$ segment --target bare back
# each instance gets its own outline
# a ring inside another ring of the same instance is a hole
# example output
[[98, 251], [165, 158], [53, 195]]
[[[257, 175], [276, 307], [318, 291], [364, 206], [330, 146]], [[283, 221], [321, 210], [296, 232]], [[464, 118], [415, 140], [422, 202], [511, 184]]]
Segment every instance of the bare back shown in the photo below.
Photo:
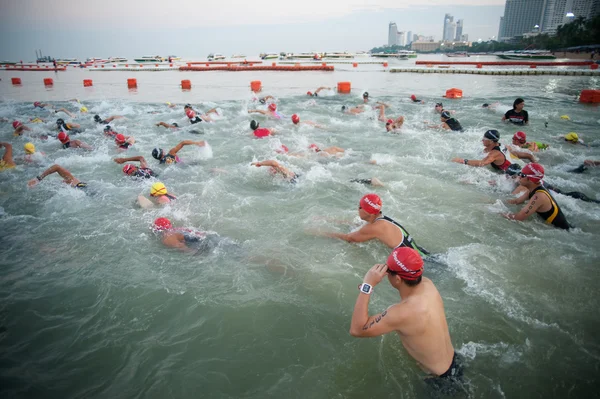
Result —
[[438, 291], [430, 279], [423, 277], [422, 281], [418, 286], [411, 289], [412, 293], [398, 304], [391, 306], [387, 314], [402, 321], [396, 327], [396, 331], [408, 353], [416, 360], [425, 371], [437, 375], [445, 373], [450, 367], [454, 354], [454, 349], [451, 342], [442, 299]]

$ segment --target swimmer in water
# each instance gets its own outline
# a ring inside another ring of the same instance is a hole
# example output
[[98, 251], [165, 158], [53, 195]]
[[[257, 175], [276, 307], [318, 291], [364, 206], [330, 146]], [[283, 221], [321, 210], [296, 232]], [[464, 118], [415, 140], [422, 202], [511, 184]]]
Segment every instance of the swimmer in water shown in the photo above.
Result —
[[28, 187], [33, 187], [43, 180], [47, 176], [56, 173], [63, 178], [63, 182], [70, 185], [71, 187], [83, 189], [83, 188], [87, 187], [87, 184], [82, 182], [76, 178], [66, 169], [57, 164], [54, 164], [35, 178], [30, 180], [28, 183]]
[[115, 158], [114, 161], [119, 164], [122, 164], [126, 162], [140, 162], [140, 167], [132, 164], [125, 164], [123, 168], [123, 172], [127, 175], [137, 178], [144, 178], [159, 177], [153, 170], [149, 168], [147, 162], [143, 156], [134, 156], [132, 157], [125, 157]]
[[375, 109], [379, 109], [379, 113], [378, 120], [382, 122], [385, 122], [386, 126], [386, 131], [389, 132], [397, 130], [401, 128], [405, 120], [404, 116], [400, 116], [394, 119], [388, 118], [385, 113], [386, 106], [385, 104], [381, 104], [377, 106], [376, 105]]
[[329, 87], [319, 87], [313, 92], [309, 91], [306, 93], [308, 96], [317, 97], [319, 93], [323, 90], [331, 90], [331, 88]]
[[277, 112], [277, 106], [274, 102], [268, 105], [268, 110], [257, 110], [259, 109], [252, 110], [248, 110], [248, 113], [259, 113], [276, 119], [280, 119], [284, 116]]
[[444, 103], [439, 102], [435, 104], [434, 108], [434, 112], [441, 114], [442, 113], [445, 111], [450, 112], [448, 113], [452, 114], [456, 112], [453, 110], [448, 110], [444, 109], [443, 104]]
[[[482, 139], [484, 150], [488, 155], [482, 160], [472, 160], [457, 158], [453, 158], [451, 162], [466, 164], [464, 165], [479, 167], [490, 165], [495, 171], [506, 171], [512, 163], [510, 160], [511, 156], [510, 153], [506, 147], [502, 148], [498, 142], [500, 137], [498, 130], [487, 130]], [[531, 156], [533, 155], [524, 153], [522, 154], [533, 157]]]
[[265, 97], [259, 98], [255, 97], [254, 100], [254, 101], [258, 101], [257, 100], [262, 104], [266, 104], [268, 100], [275, 101], [275, 97], [274, 97], [270, 95], [266, 95]]
[[156, 123], [156, 125], [154, 126], [160, 127], [160, 126], [164, 127], [168, 129], [177, 129], [179, 128], [178, 124], [174, 122], [169, 124], [161, 121], [161, 122]]
[[109, 117], [105, 119], [101, 118], [99, 115], [95, 115], [94, 117], [94, 121], [99, 124], [105, 124], [105, 125], [110, 123], [114, 120], [116, 119], [120, 119], [124, 118], [124, 116], [118, 115], [114, 115]]
[[504, 213], [503, 216], [510, 220], [522, 221], [526, 219], [534, 213], [540, 215], [547, 223], [559, 228], [567, 230], [571, 227], [562, 211], [552, 196], [543, 185], [542, 181], [544, 177], [544, 168], [540, 165], [536, 163], [530, 163], [523, 168], [519, 175], [519, 184], [523, 186], [528, 190], [527, 194], [519, 198], [523, 202], [529, 198], [529, 203], [516, 214], [510, 213]]
[[156, 206], [160, 206], [170, 204], [178, 198], [168, 192], [166, 186], [161, 182], [156, 182], [151, 186], [150, 195], [150, 199], [142, 195], [138, 195], [138, 203], [142, 208], [146, 209], [151, 208]]
[[119, 134], [118, 132], [114, 131], [110, 125], [108, 125], [104, 127], [103, 131], [105, 136], [113, 138], [118, 134]]
[[[423, 276], [423, 260], [415, 250], [402, 247], [394, 250], [389, 256], [385, 264], [376, 264], [366, 273], [360, 286], [351, 321], [350, 334], [355, 337], [374, 337], [393, 332], [397, 333], [409, 355], [418, 363], [421, 368], [433, 377], [424, 380], [433, 387], [460, 385], [463, 372], [463, 366], [453, 347], [445, 314], [442, 297], [431, 280]], [[373, 290], [386, 276], [390, 285], [400, 293], [400, 302], [393, 304], [381, 313], [369, 316], [369, 301]]]
[[62, 131], [57, 136], [58, 140], [62, 143], [63, 149], [74, 148], [81, 148], [89, 150], [92, 150], [92, 147], [85, 143], [79, 140], [71, 140], [69, 135]]
[[584, 141], [579, 138], [578, 134], [574, 132], [570, 132], [564, 136], [558, 136], [558, 139], [564, 139], [564, 142], [575, 145], [582, 145], [586, 147], [590, 147]]
[[171, 221], [167, 218], [161, 217], [155, 220], [151, 229], [156, 233], [160, 235], [161, 241], [165, 246], [178, 249], [187, 252], [197, 252], [198, 250], [187, 246], [190, 244], [196, 243], [205, 238], [206, 233], [193, 230], [194, 229], [187, 229], [173, 228]]
[[259, 138], [263, 138], [277, 133], [277, 131], [273, 128], [261, 128], [259, 122], [252, 120], [250, 124], [250, 128], [254, 131], [253, 132], [254, 137]]
[[25, 163], [38, 163], [42, 161], [45, 156], [45, 152], [36, 152], [36, 149], [34, 144], [30, 142], [29, 142], [25, 144], [24, 145], [25, 155], [23, 159]]
[[53, 105], [52, 104], [37, 102], [37, 101], [33, 103], [35, 109], [36, 108], [40, 107], [38, 108], [46, 109], [51, 112], [55, 114], [60, 112], [64, 112], [65, 114], [69, 115], [69, 117], [73, 118], [76, 116], [64, 108], [55, 109]]
[[417, 98], [416, 95], [412, 94], [410, 97], [410, 99], [411, 99], [413, 103], [419, 103], [423, 104], [424, 102], [424, 101]]
[[532, 141], [534, 142], [527, 142], [527, 137], [525, 132], [519, 131], [513, 135], [512, 140], [512, 145], [515, 147], [522, 148], [534, 152], [538, 152], [545, 149], [549, 148], [549, 145], [544, 143], [538, 142]]
[[[345, 150], [342, 148], [334, 146], [321, 149], [318, 145], [313, 143], [309, 145], [308, 149], [310, 152], [317, 153], [321, 156], [326, 156], [343, 157]], [[304, 153], [291, 153], [290, 156], [299, 157], [303, 157], [307, 155]]]
[[463, 131], [463, 127], [461, 125], [459, 121], [452, 117], [448, 111], [443, 111], [440, 116], [441, 125], [429, 125], [428, 128], [435, 128], [447, 130], [458, 131]]
[[160, 164], [164, 164], [169, 165], [175, 163], [177, 163], [181, 161], [176, 154], [185, 146], [190, 145], [195, 145], [201, 147], [206, 146], [207, 143], [205, 141], [201, 141], [183, 140], [179, 144], [171, 149], [166, 153], [160, 148], [154, 148], [152, 152], [153, 158], [159, 160]]
[[185, 113], [189, 120], [191, 124], [194, 124], [202, 122], [213, 122], [213, 120], [209, 114], [219, 115], [215, 107], [211, 109], [204, 114], [200, 112], [194, 110], [190, 104], [185, 104], [184, 109]]
[[502, 118], [502, 122], [508, 122], [512, 123], [516, 125], [528, 125], [529, 123], [528, 112], [524, 110], [525, 103], [522, 98], [517, 98], [513, 104], [513, 109], [507, 111]]
[[293, 114], [291, 118], [292, 122], [296, 125], [302, 124], [317, 127], [315, 128], [319, 128], [324, 129], [324, 127], [312, 121], [302, 121], [301, 123], [299, 115], [295, 114]]
[[72, 123], [66, 123], [62, 118], [58, 118], [56, 122], [57, 127], [58, 131], [61, 131], [67, 133], [67, 132], [71, 132], [74, 134], [80, 132], [76, 129], [80, 129], [82, 127], [78, 124]]
[[115, 136], [115, 141], [118, 150], [126, 150], [130, 147], [135, 143], [135, 139], [131, 136], [126, 136], [120, 133]]
[[355, 107], [348, 107], [345, 105], [344, 105], [341, 107], [341, 111], [345, 114], [352, 115], [356, 115], [364, 112], [364, 107], [363, 105], [359, 105]]
[[251, 163], [252, 166], [261, 167], [266, 166], [270, 167], [270, 171], [274, 174], [278, 174], [282, 176], [285, 180], [291, 183], [297, 183], [298, 175], [287, 168], [283, 166], [278, 162], [274, 160], [265, 160], [263, 161], [255, 162]]
[[31, 129], [23, 124], [22, 122], [15, 120], [12, 124], [13, 128], [15, 129], [13, 133], [13, 136], [22, 136], [25, 131], [31, 131]]
[[6, 142], [0, 142], [0, 148], [4, 146], [4, 153], [2, 157], [2, 159], [0, 159], [0, 172], [5, 170], [12, 169], [16, 167], [16, 163], [14, 162], [13, 155], [13, 149], [11, 144]]
[[498, 102], [494, 103], [484, 103], [482, 106], [482, 108], [491, 110], [495, 110], [496, 108], [499, 104]]
[[367, 223], [360, 229], [348, 234], [332, 232], [326, 232], [312, 231], [316, 235], [340, 239], [352, 243], [365, 242], [373, 239], [377, 239], [389, 248], [395, 249], [401, 247], [408, 247], [416, 250], [422, 255], [429, 255], [429, 252], [418, 246], [406, 229], [397, 222], [389, 217], [382, 214], [382, 202], [380, 197], [375, 194], [366, 194], [359, 200], [358, 214], [360, 218]]

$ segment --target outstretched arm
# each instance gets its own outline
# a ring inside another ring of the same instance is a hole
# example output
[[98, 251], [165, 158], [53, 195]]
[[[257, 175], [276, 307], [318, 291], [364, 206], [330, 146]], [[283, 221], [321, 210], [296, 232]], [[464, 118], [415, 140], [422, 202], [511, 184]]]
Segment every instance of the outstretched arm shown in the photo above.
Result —
[[319, 88], [315, 90], [315, 94], [318, 93], [323, 90], [329, 90], [332, 88], [326, 87], [319, 87]]
[[263, 110], [248, 110], [248, 113], [259, 113], [264, 115], [268, 115], [268, 112], [267, 112]]
[[156, 123], [157, 128], [158, 127], [161, 126], [166, 128], [170, 128], [172, 126], [170, 125], [165, 122], [161, 122], [163, 121]]
[[130, 157], [119, 157], [114, 159], [115, 162], [119, 164], [123, 164], [125, 162], [140, 162], [140, 166], [143, 167], [147, 167], [146, 161], [145, 160], [143, 156], [134, 156]]
[[169, 151], [170, 156], [171, 155], [176, 155], [177, 152], [181, 150], [184, 146], [189, 145], [193, 145], [204, 146], [206, 145], [205, 141], [197, 141], [185, 140], [181, 142], [175, 147], [173, 148]]
[[4, 142], [0, 142], [0, 147], [4, 147], [5, 151], [2, 159], [6, 164], [11, 166], [15, 166], [15, 164], [13, 158], [13, 153], [12, 146], [10, 143]]
[[68, 170], [64, 168], [57, 164], [54, 164], [35, 178], [30, 180], [28, 184], [30, 187], [35, 185], [45, 178], [45, 177], [54, 173], [58, 173], [62, 177], [66, 183], [71, 184], [78, 181]]
[[528, 204], [524, 207], [516, 214], [508, 213], [503, 214], [504, 217], [510, 220], [516, 220], [520, 221], [524, 220], [536, 212], [538, 208], [542, 205], [540, 196], [536, 194], [531, 199]]
[[347, 234], [332, 232], [315, 232], [315, 235], [327, 237], [340, 239], [350, 243], [359, 242], [363, 242], [368, 241], [372, 239], [377, 238], [376, 230], [372, 225], [365, 225], [360, 229], [351, 233]]
[[63, 111], [61, 112], [63, 112], [70, 116], [72, 118], [74, 118], [74, 115], [70, 112], [64, 108], [61, 108], [57, 110], [56, 109], [55, 113]]
[[264, 166], [268, 166], [273, 167], [276, 171], [280, 173], [286, 178], [290, 179], [294, 177], [295, 175], [294, 173], [274, 160], [264, 160], [266, 161], [261, 161], [252, 163], [251, 165], [259, 167]]
[[[491, 155], [493, 154], [489, 154], [482, 160], [468, 160], [464, 159], [460, 158], [454, 158], [453, 157], [452, 162], [461, 163], [463, 163], [470, 166], [474, 166], [479, 167], [488, 165], [492, 163], [495, 159], [495, 157]], [[466, 164], [464, 161], [466, 160]]]

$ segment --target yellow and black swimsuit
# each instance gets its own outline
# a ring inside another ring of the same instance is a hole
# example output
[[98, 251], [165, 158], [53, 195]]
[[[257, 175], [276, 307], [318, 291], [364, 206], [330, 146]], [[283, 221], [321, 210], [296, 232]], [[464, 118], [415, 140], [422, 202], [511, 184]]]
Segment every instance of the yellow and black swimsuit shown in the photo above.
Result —
[[529, 200], [537, 193], [542, 193], [547, 196], [550, 200], [552, 206], [550, 210], [545, 212], [536, 211], [548, 224], [552, 224], [553, 226], [567, 230], [569, 230], [570, 226], [565, 216], [562, 212], [560, 208], [551, 195], [543, 186], [539, 186], [529, 193]]
[[0, 171], [3, 171], [9, 169], [15, 168], [15, 165], [11, 165], [6, 163], [3, 159], [0, 159]]

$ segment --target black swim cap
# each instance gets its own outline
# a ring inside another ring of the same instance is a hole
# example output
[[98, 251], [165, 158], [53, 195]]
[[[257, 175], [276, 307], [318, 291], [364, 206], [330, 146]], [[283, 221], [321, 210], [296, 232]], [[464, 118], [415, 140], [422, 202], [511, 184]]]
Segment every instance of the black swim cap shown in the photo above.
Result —
[[158, 160], [162, 159], [163, 155], [163, 150], [159, 148], [154, 148], [152, 152], [153, 159], [154, 158]]
[[492, 129], [485, 132], [484, 137], [485, 138], [495, 142], [498, 142], [500, 137], [500, 133], [496, 130], [494, 130]]
[[485, 108], [489, 107], [489, 104], [488, 103], [485, 103], [481, 106]]
[[106, 125], [104, 129], [104, 132], [107, 132], [112, 130], [111, 126], [110, 125]]
[[443, 104], [440, 102], [439, 102], [434, 105], [437, 106], [443, 107]]
[[185, 104], [184, 107], [184, 109], [188, 108], [192, 108], [193, 107], [189, 104]]
[[369, 93], [368, 92], [364, 92], [363, 94], [363, 98], [368, 98], [369, 97]]
[[448, 119], [452, 118], [451, 117], [449, 112], [448, 111], [444, 111], [441, 113], [441, 117]]
[[341, 109], [343, 113], [346, 109], [346, 107], [344, 104], [341, 108]]
[[63, 119], [59, 118], [58, 120], [57, 118], [56, 124], [60, 126], [61, 125], [65, 123]]
[[178, 127], [178, 124], [174, 122], [175, 123], [170, 124], [174, 127]]
[[94, 118], [94, 119], [96, 122], [100, 122], [101, 120], [100, 116], [99, 115], [95, 115]]
[[263, 98], [259, 100], [261, 104], [265, 104], [266, 102], [267, 101]]
[[517, 164], [512, 164], [506, 169], [505, 173], [508, 175], [513, 176], [521, 171], [521, 166]]
[[259, 123], [257, 121], [253, 120], [250, 123], [250, 127], [252, 130], [256, 130], [259, 126]]

